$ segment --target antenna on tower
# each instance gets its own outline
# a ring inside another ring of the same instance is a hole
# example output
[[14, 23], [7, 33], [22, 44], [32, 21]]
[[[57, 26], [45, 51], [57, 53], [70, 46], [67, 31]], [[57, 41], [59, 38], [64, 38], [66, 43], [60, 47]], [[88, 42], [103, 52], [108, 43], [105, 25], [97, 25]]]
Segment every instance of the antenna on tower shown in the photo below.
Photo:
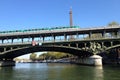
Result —
[[[73, 24], [72, 13], [72, 7], [70, 7], [69, 16], [70, 14], [70, 28], [73, 28]], [[70, 35], [70, 40], [73, 40], [74, 38], [74, 36], [72, 35]]]
[[72, 13], [72, 7], [70, 7], [69, 16], [70, 14], [70, 27], [74, 26], [73, 25]]

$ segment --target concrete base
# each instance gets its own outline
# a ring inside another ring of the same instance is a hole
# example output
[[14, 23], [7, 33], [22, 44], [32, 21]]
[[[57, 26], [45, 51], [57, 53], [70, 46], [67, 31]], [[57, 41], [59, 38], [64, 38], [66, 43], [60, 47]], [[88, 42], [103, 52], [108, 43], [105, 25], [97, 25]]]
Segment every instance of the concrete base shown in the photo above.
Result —
[[75, 60], [73, 63], [79, 64], [86, 65], [98, 66], [102, 66], [102, 57], [97, 55], [92, 55], [94, 56], [91, 56], [87, 58], [83, 58]]
[[102, 66], [102, 57], [98, 55], [94, 55], [90, 57], [89, 56], [90, 62], [90, 64], [97, 66]]
[[0, 67], [9, 66], [15, 66], [15, 61], [0, 61]]

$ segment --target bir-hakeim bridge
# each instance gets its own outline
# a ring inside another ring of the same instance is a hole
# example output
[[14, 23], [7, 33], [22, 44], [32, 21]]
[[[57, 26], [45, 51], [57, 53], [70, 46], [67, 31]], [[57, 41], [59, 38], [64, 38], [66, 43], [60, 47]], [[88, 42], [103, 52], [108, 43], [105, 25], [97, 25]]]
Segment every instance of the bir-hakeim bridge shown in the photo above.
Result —
[[[4, 31], [0, 32], [0, 66], [9, 65], [14, 65], [15, 63], [13, 60], [13, 58], [26, 54], [35, 52], [46, 51], [53, 51], [69, 53], [77, 56], [81, 59], [84, 59], [83, 63], [89, 64], [92, 65], [102, 65], [101, 58], [102, 57], [97, 56], [97, 54], [108, 51], [108, 50], [115, 49], [118, 54], [118, 60], [120, 57], [120, 26], [114, 26], [110, 27], [108, 26], [104, 27], [90, 28], [83, 29], [78, 27], [79, 26], [73, 26], [71, 27], [59, 27], [51, 28], [33, 29], [24, 30], [8, 31]], [[77, 62], [82, 63], [80, 60]], [[93, 37], [94, 36], [96, 37]]]

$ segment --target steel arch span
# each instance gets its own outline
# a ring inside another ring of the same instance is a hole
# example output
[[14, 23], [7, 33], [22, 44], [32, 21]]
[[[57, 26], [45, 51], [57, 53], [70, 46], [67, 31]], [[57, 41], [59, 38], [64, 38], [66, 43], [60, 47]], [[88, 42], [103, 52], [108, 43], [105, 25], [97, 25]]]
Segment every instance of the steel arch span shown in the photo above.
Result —
[[32, 46], [19, 48], [6, 51], [0, 54], [0, 59], [12, 59], [19, 56], [31, 53], [36, 52], [48, 51], [52, 51], [63, 52], [68, 53], [81, 57], [81, 56], [84, 57], [90, 56], [94, 54], [91, 53], [77, 48], [64, 46], [60, 46], [50, 45], [52, 46], [48, 45], [46, 46]]
[[106, 49], [104, 50], [106, 51], [116, 48], [120, 48], [120, 44], [119, 44], [117, 45], [116, 45], [109, 47]]

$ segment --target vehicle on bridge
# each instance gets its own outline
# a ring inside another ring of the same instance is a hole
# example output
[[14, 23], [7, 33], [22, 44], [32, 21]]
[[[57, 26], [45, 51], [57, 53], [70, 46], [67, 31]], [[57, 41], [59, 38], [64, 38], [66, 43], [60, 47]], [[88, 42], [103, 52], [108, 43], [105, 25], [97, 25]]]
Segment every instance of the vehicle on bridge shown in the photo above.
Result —
[[32, 42], [32, 46], [35, 46], [39, 44], [37, 42], [33, 40]]
[[45, 28], [33, 29], [20, 30], [8, 31], [0, 31], [0, 34], [9, 33], [22, 32], [31, 32], [34, 31], [32, 32], [36, 31], [49, 30], [53, 30], [62, 29], [66, 29], [73, 28], [71, 29], [75, 28], [79, 28], [79, 26], [74, 26], [70, 27], [72, 26], [68, 26], [66, 27], [57, 27], [49, 28]]

